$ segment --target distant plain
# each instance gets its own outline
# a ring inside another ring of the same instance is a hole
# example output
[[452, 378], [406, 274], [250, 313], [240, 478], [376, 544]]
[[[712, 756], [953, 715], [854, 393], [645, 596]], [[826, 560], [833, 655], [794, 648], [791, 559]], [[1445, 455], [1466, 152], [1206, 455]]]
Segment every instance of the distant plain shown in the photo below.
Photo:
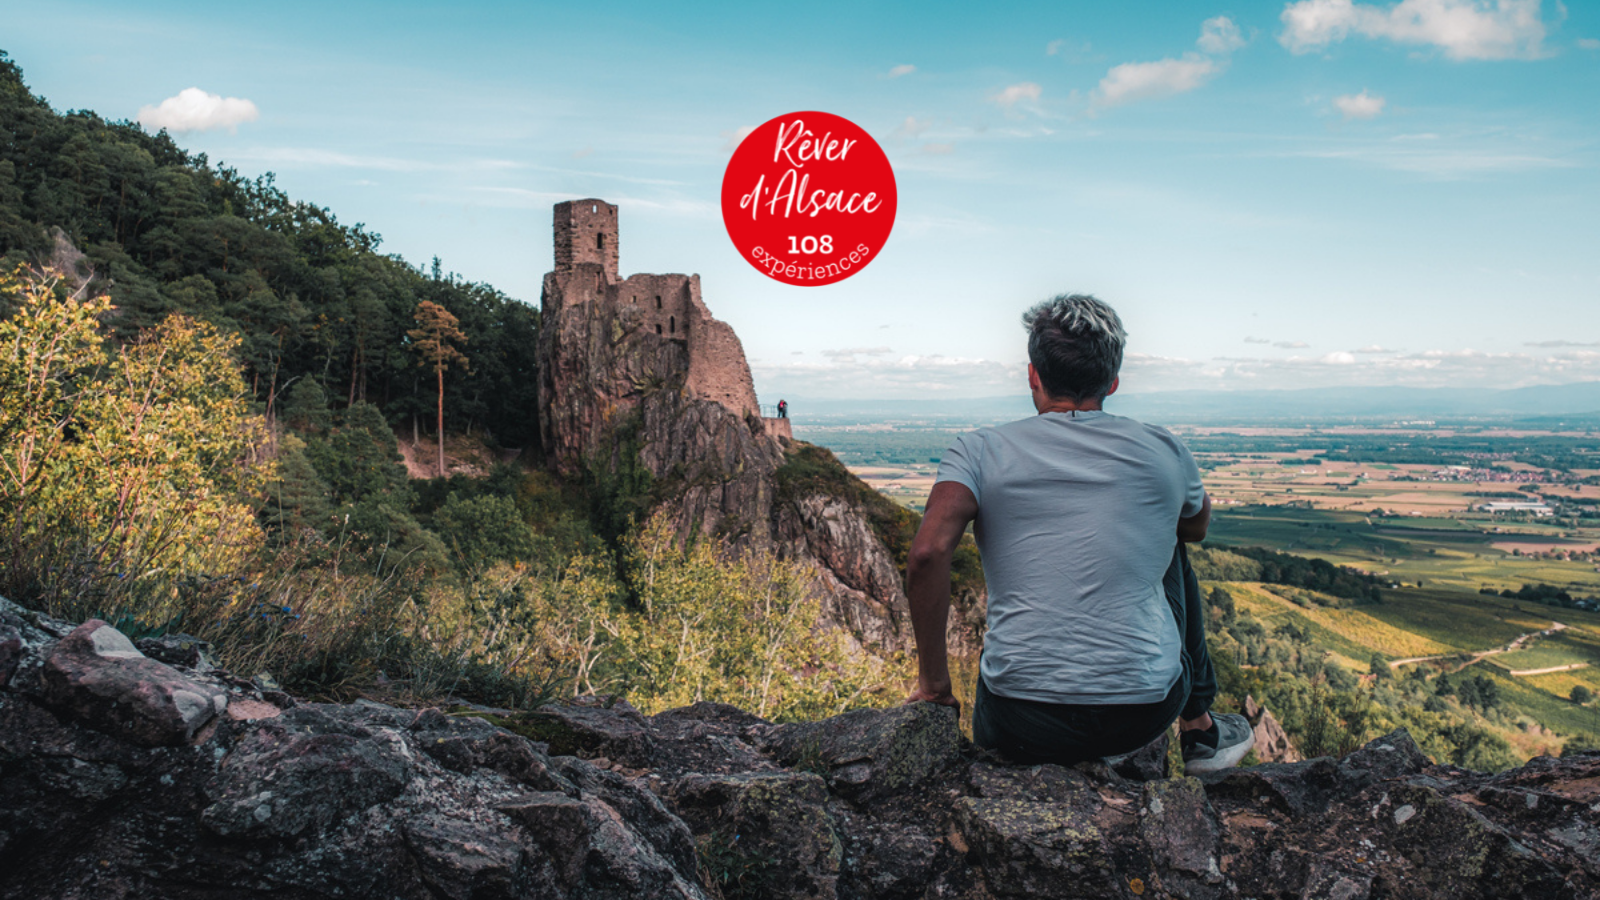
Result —
[[[1389, 585], [1380, 604], [1341, 608], [1276, 584], [1224, 582], [1241, 608], [1274, 625], [1291, 624], [1346, 669], [1369, 678], [1373, 652], [1408, 665], [1428, 665], [1430, 675], [1464, 669], [1493, 678], [1507, 700], [1529, 720], [1503, 736], [1523, 755], [1555, 751], [1561, 734], [1600, 737], [1600, 708], [1569, 699], [1575, 685], [1600, 693], [1600, 612], [1555, 606], [1499, 595], [1529, 585], [1549, 585], [1578, 600], [1600, 597], [1600, 439], [1590, 421], [1568, 429], [1541, 423], [1376, 421], [1355, 423], [1172, 426], [1194, 451], [1216, 511], [1207, 546], [1259, 546], [1343, 565], [1379, 576]], [[920, 512], [935, 478], [939, 458], [956, 435], [977, 425], [923, 417], [892, 421], [841, 421], [796, 426], [797, 437], [829, 447], [862, 479], [898, 503]], [[1548, 509], [1490, 512], [1485, 503], [1529, 502]]]

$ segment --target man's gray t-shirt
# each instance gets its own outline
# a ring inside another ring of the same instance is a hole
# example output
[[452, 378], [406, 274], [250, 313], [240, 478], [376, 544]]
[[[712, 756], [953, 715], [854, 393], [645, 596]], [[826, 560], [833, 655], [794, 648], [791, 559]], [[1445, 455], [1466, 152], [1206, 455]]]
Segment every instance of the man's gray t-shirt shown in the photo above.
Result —
[[1087, 704], [1151, 703], [1164, 699], [1181, 673], [1181, 639], [1162, 584], [1173, 555], [1178, 520], [1200, 513], [1205, 497], [1198, 467], [1186, 446], [1164, 429], [1100, 411], [1053, 412], [961, 435], [942, 459], [936, 481], [954, 481], [970, 488], [979, 505], [974, 528], [988, 589], [988, 625], [980, 672], [990, 691], [1003, 697], [1056, 703]]

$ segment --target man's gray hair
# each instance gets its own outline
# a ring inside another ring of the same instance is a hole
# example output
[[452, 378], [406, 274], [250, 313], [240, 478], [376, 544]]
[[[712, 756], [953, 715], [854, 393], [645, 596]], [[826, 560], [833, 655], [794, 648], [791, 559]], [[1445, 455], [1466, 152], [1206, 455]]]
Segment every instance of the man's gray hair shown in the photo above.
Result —
[[1090, 295], [1064, 294], [1035, 305], [1023, 314], [1022, 323], [1029, 332], [1028, 352], [1046, 393], [1053, 397], [1082, 401], [1090, 398], [1101, 399], [1109, 392], [1120, 370], [1126, 334], [1118, 316], [1110, 306]]

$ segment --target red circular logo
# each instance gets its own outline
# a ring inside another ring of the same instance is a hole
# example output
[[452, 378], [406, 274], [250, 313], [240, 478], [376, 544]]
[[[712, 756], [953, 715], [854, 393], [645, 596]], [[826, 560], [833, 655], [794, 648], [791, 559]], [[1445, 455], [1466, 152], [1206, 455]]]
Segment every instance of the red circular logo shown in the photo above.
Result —
[[880, 254], [893, 227], [897, 196], [893, 171], [883, 150], [864, 130], [848, 120], [825, 112], [795, 112], [769, 120], [745, 137], [732, 156], [725, 173], [721, 197], [723, 217], [729, 236], [747, 262], [770, 277], [793, 286], [818, 286], [837, 282], [857, 273]]

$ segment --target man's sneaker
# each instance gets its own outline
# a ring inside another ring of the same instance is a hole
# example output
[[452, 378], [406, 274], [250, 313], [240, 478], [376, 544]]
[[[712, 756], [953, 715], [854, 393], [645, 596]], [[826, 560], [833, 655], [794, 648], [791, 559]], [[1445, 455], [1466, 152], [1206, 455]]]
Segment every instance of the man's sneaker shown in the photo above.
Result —
[[1206, 731], [1190, 730], [1181, 732], [1180, 740], [1186, 773], [1190, 775], [1216, 771], [1234, 766], [1250, 752], [1254, 744], [1254, 733], [1247, 719], [1243, 715], [1211, 713], [1213, 726]]

